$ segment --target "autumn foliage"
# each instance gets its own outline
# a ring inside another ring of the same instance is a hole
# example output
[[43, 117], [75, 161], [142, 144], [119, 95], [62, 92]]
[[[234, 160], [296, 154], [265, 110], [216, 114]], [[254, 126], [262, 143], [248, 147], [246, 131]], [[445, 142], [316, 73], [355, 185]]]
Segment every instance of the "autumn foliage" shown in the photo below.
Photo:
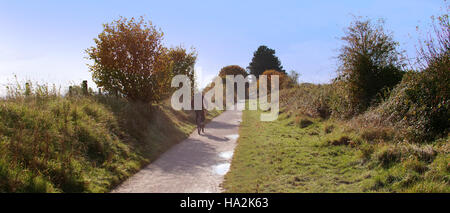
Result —
[[271, 88], [271, 77], [274, 75], [278, 75], [279, 77], [279, 87], [280, 89], [285, 88], [289, 88], [292, 83], [289, 77], [285, 74], [281, 72], [274, 70], [267, 70], [263, 72], [262, 75], [266, 75], [267, 77], [267, 82], [268, 88]]
[[193, 73], [187, 70], [194, 65], [196, 58], [196, 53], [186, 53], [186, 50], [180, 47], [169, 49], [162, 44], [163, 33], [149, 22], [145, 22], [142, 17], [138, 19], [130, 18], [132, 19], [123, 18], [104, 25], [104, 29], [95, 40], [95, 45], [87, 50], [88, 58], [95, 62], [89, 67], [93, 75], [93, 80], [98, 86], [111, 93], [121, 95], [132, 101], [138, 101], [146, 103], [157, 102], [171, 92], [170, 82], [173, 76], [177, 74], [186, 74], [193, 77]]
[[229, 65], [224, 67], [220, 70], [219, 75], [221, 78], [225, 78], [227, 75], [231, 75], [235, 76], [237, 75], [241, 75], [245, 77], [249, 74], [245, 71], [245, 69], [237, 65]]
[[190, 51], [192, 52], [187, 52], [183, 47], [180, 46], [170, 49], [168, 53], [169, 57], [169, 58], [172, 62], [173, 65], [172, 70], [173, 76], [180, 75], [184, 75], [188, 76], [191, 81], [191, 84], [194, 85], [195, 79], [195, 75], [193, 67], [195, 64], [197, 56], [195, 50]]

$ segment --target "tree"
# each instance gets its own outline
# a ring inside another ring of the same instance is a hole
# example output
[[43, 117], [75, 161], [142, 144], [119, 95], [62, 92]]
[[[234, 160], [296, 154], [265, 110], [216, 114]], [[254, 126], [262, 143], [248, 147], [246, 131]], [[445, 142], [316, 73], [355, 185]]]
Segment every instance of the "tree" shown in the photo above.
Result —
[[340, 64], [336, 81], [342, 81], [349, 98], [350, 107], [354, 114], [364, 111], [368, 107], [378, 94], [383, 94], [383, 91], [388, 91], [401, 81], [404, 72], [401, 69], [404, 64], [400, 53], [397, 51], [398, 43], [393, 40], [392, 36], [384, 31], [382, 19], [375, 25], [369, 20], [356, 19], [350, 25], [345, 32], [345, 36], [340, 39], [345, 43], [340, 50], [338, 58]]
[[[245, 69], [237, 65], [230, 65], [222, 68], [219, 73], [219, 76], [220, 78], [221, 76], [224, 87], [223, 86], [224, 92], [224, 97], [228, 96], [227, 95], [226, 86], [227, 83], [226, 80], [226, 76], [229, 75], [235, 76], [240, 75], [241, 75], [245, 78], [248, 74], [245, 70]], [[238, 87], [237, 83], [234, 83], [234, 92], [233, 97], [234, 95], [234, 100], [237, 101], [238, 95], [237, 97]], [[248, 97], [248, 84], [245, 84], [244, 88], [245, 92], [245, 97]]]
[[266, 46], [262, 45], [254, 52], [254, 55], [251, 62], [247, 68], [250, 70], [250, 74], [254, 75], [258, 78], [264, 71], [269, 70], [275, 70], [279, 72], [285, 73], [285, 71], [281, 65], [281, 63], [277, 56], [275, 56], [275, 50], [271, 49]]
[[237, 65], [229, 65], [224, 67], [220, 70], [219, 75], [221, 78], [225, 78], [227, 74], [228, 75], [232, 75], [234, 76], [239, 75], [243, 75], [243, 77], [245, 77], [249, 74], [245, 71], [245, 69]]
[[192, 92], [193, 92], [195, 88], [194, 89], [195, 77], [194, 66], [196, 62], [197, 56], [195, 49], [191, 49], [191, 51], [189, 52], [181, 46], [176, 46], [178, 47], [172, 48], [170, 49], [168, 53], [169, 59], [171, 60], [172, 64], [172, 76], [181, 75], [185, 75], [190, 79], [191, 83]]
[[96, 45], [86, 50], [88, 58], [94, 61], [94, 64], [89, 66], [92, 73], [94, 82], [99, 86], [112, 93], [119, 93], [132, 101], [139, 101], [147, 103], [159, 101], [170, 89], [171, 70], [173, 66], [167, 53], [169, 51], [162, 44], [163, 33], [155, 28], [150, 22], [146, 23], [142, 17], [139, 20], [122, 18], [111, 23], [105, 24], [103, 30], [94, 41]]

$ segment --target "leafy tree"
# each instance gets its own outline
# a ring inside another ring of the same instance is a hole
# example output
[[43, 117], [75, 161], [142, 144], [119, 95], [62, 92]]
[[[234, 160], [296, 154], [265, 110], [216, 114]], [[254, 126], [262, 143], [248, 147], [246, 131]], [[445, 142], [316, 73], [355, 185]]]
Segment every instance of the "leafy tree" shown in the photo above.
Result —
[[[227, 82], [226, 81], [226, 77], [227, 75], [238, 76], [236, 75], [241, 75], [245, 78], [248, 74], [245, 69], [237, 65], [230, 65], [222, 68], [219, 73], [219, 76], [220, 78], [221, 76], [224, 87], [223, 86], [224, 91], [224, 95], [225, 99], [228, 94], [227, 95], [226, 86]], [[234, 100], [237, 101], [237, 92], [238, 86], [237, 88], [237, 83], [234, 83], [234, 92], [233, 97], [234, 95]], [[245, 92], [245, 97], [248, 97], [248, 84], [245, 84], [245, 88], [244, 86]]]
[[133, 101], [150, 102], [155, 102], [161, 99], [170, 89], [171, 70], [173, 65], [170, 61], [168, 50], [162, 44], [163, 33], [155, 28], [150, 22], [146, 23], [142, 17], [139, 20], [122, 18], [111, 23], [105, 24], [103, 30], [95, 40], [95, 45], [87, 50], [88, 58], [93, 60], [94, 64], [89, 66], [92, 73], [94, 82], [99, 86], [112, 93], [119, 93], [128, 99]]
[[364, 111], [371, 103], [376, 98], [377, 94], [383, 94], [382, 91], [388, 91], [396, 85], [402, 78], [403, 72], [401, 69], [403, 65], [401, 54], [397, 51], [398, 43], [393, 40], [392, 36], [384, 31], [382, 20], [375, 24], [368, 20], [355, 19], [347, 29], [344, 36], [340, 39], [345, 43], [341, 49], [338, 57], [340, 64], [338, 71], [337, 81], [342, 81], [347, 92], [352, 113], [358, 113]]
[[279, 72], [285, 73], [285, 71], [281, 65], [281, 63], [277, 56], [275, 56], [275, 50], [271, 49], [266, 46], [262, 45], [254, 52], [254, 55], [251, 62], [247, 68], [250, 70], [250, 74], [254, 75], [258, 78], [264, 71], [269, 70], [275, 70]]
[[195, 77], [194, 66], [196, 62], [197, 56], [197, 52], [193, 49], [189, 52], [181, 46], [176, 46], [178, 47], [172, 48], [170, 49], [168, 53], [169, 59], [171, 60], [172, 64], [172, 74], [173, 76], [180, 75], [184, 75], [188, 76], [191, 82], [192, 90], [193, 93], [194, 89]]
[[219, 75], [220, 77], [225, 78], [227, 74], [228, 75], [232, 75], [234, 76], [239, 75], [243, 75], [245, 78], [248, 74], [245, 70], [245, 69], [237, 65], [229, 65], [224, 67], [220, 70]]

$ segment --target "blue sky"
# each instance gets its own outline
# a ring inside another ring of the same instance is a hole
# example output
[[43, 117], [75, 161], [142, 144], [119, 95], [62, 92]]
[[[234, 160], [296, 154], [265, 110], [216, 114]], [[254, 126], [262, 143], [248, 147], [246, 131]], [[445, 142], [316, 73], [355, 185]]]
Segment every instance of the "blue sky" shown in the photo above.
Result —
[[246, 67], [250, 61], [254, 52], [259, 45], [266, 45], [275, 50], [286, 70], [295, 70], [300, 73], [302, 82], [326, 83], [335, 76], [337, 50], [341, 44], [338, 38], [343, 35], [343, 30], [352, 21], [353, 15], [366, 16], [373, 19], [382, 18], [386, 20], [386, 28], [393, 32], [394, 38], [409, 55], [413, 57], [417, 40], [416, 25], [427, 29], [431, 16], [441, 14], [445, 5], [444, 0], [397, 0], [361, 1], [221, 1], [172, 1], [168, 0], [150, 1], [102, 1], [98, 0], [56, 1], [43, 0], [39, 1], [15, 0], [10, 1], [0, 0], [0, 82], [2, 86], [12, 81], [14, 73], [20, 81], [27, 80], [53, 83], [63, 86], [86, 79], [92, 83], [90, 74], [87, 68], [84, 50], [93, 45], [93, 40], [102, 30], [102, 23], [110, 22], [120, 16], [129, 17], [144, 16], [165, 33], [164, 40], [168, 47], [182, 44], [186, 47], [195, 47], [199, 54], [196, 69], [202, 72], [203, 85], [224, 66], [234, 64]]

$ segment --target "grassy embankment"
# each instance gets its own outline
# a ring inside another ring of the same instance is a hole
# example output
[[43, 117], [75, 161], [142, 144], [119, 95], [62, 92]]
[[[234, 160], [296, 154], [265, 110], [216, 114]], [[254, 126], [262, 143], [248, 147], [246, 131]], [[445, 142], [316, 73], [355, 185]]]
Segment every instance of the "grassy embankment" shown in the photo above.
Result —
[[[383, 124], [375, 125], [363, 119], [375, 112], [370, 111], [363, 115], [350, 119], [322, 118], [311, 113], [305, 113], [312, 104], [314, 98], [318, 99], [324, 87], [312, 85], [304, 85], [282, 92], [281, 102], [282, 110], [277, 122], [260, 122], [260, 111], [244, 111], [240, 135], [230, 171], [225, 178], [224, 187], [227, 192], [450, 192], [450, 168], [449, 139], [448, 135], [432, 141], [418, 143], [400, 140], [397, 135], [402, 135], [402, 129], [398, 129], [395, 125], [390, 126]], [[290, 97], [297, 105], [285, 100], [286, 96]], [[312, 111], [320, 114], [321, 106]]]
[[[0, 192], [107, 192], [156, 158], [168, 148], [187, 137], [195, 128], [193, 114], [189, 112], [172, 110], [168, 101], [151, 107], [141, 104], [133, 104], [119, 98], [95, 95], [85, 96], [63, 97], [43, 91], [47, 94], [33, 94], [28, 97], [20, 96], [0, 101]], [[219, 113], [213, 112], [208, 115], [208, 120]]]

